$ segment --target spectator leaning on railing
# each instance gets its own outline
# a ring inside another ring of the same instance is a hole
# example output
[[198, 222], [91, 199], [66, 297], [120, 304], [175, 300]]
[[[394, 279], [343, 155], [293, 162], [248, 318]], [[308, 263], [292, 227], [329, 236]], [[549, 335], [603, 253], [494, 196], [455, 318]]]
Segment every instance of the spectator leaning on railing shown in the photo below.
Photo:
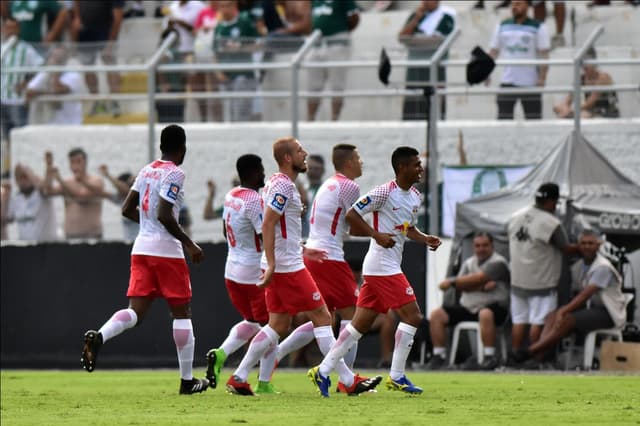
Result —
[[[44, 55], [46, 47], [43, 43], [49, 43], [59, 41], [64, 33], [68, 24], [68, 20], [69, 11], [64, 2], [52, 0], [42, 0], [34, 1], [1, 1], [2, 15], [4, 18], [11, 16], [20, 23], [20, 39], [33, 44]], [[43, 20], [52, 24], [47, 26], [47, 31], [43, 34]]]

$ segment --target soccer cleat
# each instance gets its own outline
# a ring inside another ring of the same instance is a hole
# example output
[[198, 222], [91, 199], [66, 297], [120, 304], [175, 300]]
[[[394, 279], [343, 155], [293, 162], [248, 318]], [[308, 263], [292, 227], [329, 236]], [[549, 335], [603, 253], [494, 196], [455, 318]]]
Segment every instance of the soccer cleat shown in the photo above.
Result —
[[206, 377], [209, 381], [211, 387], [216, 389], [220, 376], [221, 369], [224, 364], [226, 360], [227, 356], [222, 348], [218, 348], [216, 349], [212, 349], [208, 351], [206, 356], [207, 360], [207, 364]]
[[387, 389], [401, 391], [406, 393], [415, 395], [423, 393], [423, 389], [414, 385], [404, 374], [400, 379], [394, 380], [389, 376], [386, 381], [386, 385]]
[[271, 382], [263, 381], [259, 381], [257, 387], [255, 391], [256, 394], [280, 394], [280, 392], [276, 391], [272, 383]]
[[228, 392], [234, 394], [244, 396], [253, 396], [255, 395], [250, 386], [248, 382], [242, 382], [239, 377], [234, 375], [230, 377], [226, 384], [226, 388]]
[[377, 376], [370, 378], [366, 377], [362, 377], [357, 374], [354, 377], [354, 383], [350, 387], [346, 387], [344, 384], [340, 383], [338, 385], [339, 392], [343, 392], [350, 396], [356, 396], [361, 393], [370, 391], [375, 389], [375, 388], [382, 380], [382, 376]]
[[92, 372], [95, 368], [97, 360], [98, 353], [103, 343], [103, 339], [102, 334], [94, 330], [90, 330], [85, 333], [84, 338], [84, 344], [81, 357], [81, 361], [84, 367], [88, 372]]
[[308, 377], [316, 387], [321, 395], [321, 396], [325, 397], [329, 397], [329, 391], [331, 384], [330, 377], [325, 377], [321, 375], [319, 369], [319, 365], [310, 369], [307, 374]]
[[190, 380], [181, 379], [179, 394], [187, 394], [187, 395], [196, 393], [200, 393], [206, 391], [209, 386], [209, 381], [206, 379], [201, 379], [193, 378]]

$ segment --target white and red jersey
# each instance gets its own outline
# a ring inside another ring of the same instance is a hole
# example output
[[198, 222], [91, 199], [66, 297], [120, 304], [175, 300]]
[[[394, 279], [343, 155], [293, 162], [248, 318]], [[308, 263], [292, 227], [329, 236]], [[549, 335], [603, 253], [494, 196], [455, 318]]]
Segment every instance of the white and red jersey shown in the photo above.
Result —
[[412, 187], [408, 190], [402, 190], [394, 180], [376, 187], [368, 193], [353, 205], [354, 210], [362, 216], [368, 213], [373, 213], [373, 228], [380, 232], [394, 234], [395, 245], [391, 248], [385, 248], [381, 246], [372, 238], [370, 242], [370, 246], [363, 262], [363, 275], [369, 275], [386, 276], [401, 273], [401, 266], [404, 243], [407, 239], [407, 231], [417, 223], [417, 215], [421, 200], [419, 191]]
[[183, 248], [181, 242], [172, 236], [158, 220], [158, 207], [161, 198], [174, 205], [171, 211], [177, 222], [180, 209], [183, 203], [184, 195], [183, 187], [185, 176], [183, 170], [171, 161], [156, 160], [143, 168], [139, 173], [133, 185], [132, 189], [139, 193], [139, 213], [140, 221], [139, 232], [132, 249], [132, 254], [156, 256], [175, 258], [184, 258]]
[[259, 193], [252, 189], [237, 186], [226, 194], [224, 201], [223, 216], [228, 248], [228, 252], [225, 270], [225, 278], [241, 284], [255, 284], [259, 282], [261, 273], [260, 262], [262, 251], [262, 244], [259, 236], [262, 231], [262, 200]]
[[328, 251], [328, 260], [344, 261], [343, 239], [347, 229], [345, 218], [347, 210], [357, 201], [360, 194], [360, 189], [357, 183], [343, 175], [339, 173], [325, 181], [317, 191], [311, 210], [310, 221], [310, 233], [306, 243], [307, 247], [323, 249]]
[[[275, 272], [281, 273], [298, 271], [304, 268], [301, 240], [301, 216], [303, 208], [299, 192], [295, 184], [285, 173], [274, 173], [265, 186], [263, 191], [264, 209], [269, 208], [281, 216], [275, 227]], [[261, 263], [264, 270], [267, 266], [266, 255], [263, 254]]]

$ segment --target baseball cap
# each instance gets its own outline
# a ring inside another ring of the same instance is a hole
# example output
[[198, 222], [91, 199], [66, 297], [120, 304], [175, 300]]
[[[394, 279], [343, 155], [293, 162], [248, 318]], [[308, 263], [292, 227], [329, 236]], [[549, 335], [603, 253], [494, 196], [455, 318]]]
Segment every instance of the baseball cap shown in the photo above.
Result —
[[548, 199], [559, 200], [559, 186], [554, 183], [543, 183], [538, 189], [535, 194], [536, 198], [544, 199]]

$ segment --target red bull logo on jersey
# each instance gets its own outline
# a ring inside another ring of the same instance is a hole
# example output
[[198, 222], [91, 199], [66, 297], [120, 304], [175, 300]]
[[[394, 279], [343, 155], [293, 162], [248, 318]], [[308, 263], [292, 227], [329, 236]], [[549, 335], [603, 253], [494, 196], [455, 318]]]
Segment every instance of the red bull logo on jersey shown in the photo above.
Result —
[[407, 287], [405, 291], [407, 295], [412, 296], [410, 295], [414, 295], [414, 291], [412, 287]]
[[283, 211], [286, 204], [288, 198], [280, 193], [276, 193], [273, 198], [270, 205], [279, 211]]
[[166, 196], [169, 198], [174, 200], [175, 201], [177, 200], [180, 189], [180, 187], [178, 185], [174, 184], [170, 184], [170, 186], [167, 192]]
[[313, 300], [315, 301], [319, 301], [321, 299], [321, 295], [320, 292], [314, 292], [312, 295]]
[[406, 235], [410, 226], [409, 222], [407, 222], [405, 221], [404, 223], [394, 226], [394, 229], [399, 230], [402, 235]]
[[360, 209], [362, 209], [366, 207], [371, 201], [371, 200], [370, 196], [365, 196], [356, 203], [356, 207]]

